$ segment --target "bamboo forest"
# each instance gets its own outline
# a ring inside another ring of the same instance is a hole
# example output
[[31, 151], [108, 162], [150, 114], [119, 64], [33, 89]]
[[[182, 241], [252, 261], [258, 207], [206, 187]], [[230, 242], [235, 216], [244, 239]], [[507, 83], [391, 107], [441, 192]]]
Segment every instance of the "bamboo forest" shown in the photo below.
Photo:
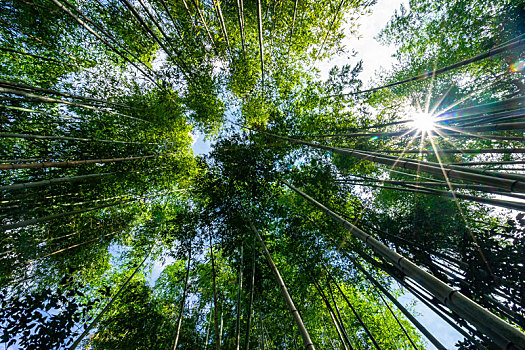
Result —
[[0, 349], [196, 349], [223, 350], [308, 349], [375, 350], [398, 349], [525, 349], [525, 0], [0, 0]]

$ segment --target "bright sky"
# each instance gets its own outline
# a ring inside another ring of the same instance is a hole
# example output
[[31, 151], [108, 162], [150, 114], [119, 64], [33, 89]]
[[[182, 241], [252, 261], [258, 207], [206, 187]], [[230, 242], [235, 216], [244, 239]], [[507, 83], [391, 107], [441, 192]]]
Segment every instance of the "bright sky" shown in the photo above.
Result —
[[372, 14], [362, 17], [358, 20], [359, 28], [359, 38], [353, 37], [347, 39], [344, 43], [347, 49], [354, 49], [358, 53], [356, 57], [347, 58], [347, 55], [340, 56], [320, 62], [317, 66], [321, 71], [321, 76], [323, 80], [327, 79], [329, 70], [335, 65], [340, 66], [344, 64], [356, 64], [359, 60], [363, 60], [363, 71], [360, 77], [366, 87], [377, 71], [381, 69], [389, 70], [392, 65], [395, 61], [391, 56], [395, 51], [395, 47], [383, 46], [374, 39], [380, 31], [390, 19], [394, 12], [402, 3], [408, 8], [408, 0], [378, 0], [376, 5], [372, 9]]

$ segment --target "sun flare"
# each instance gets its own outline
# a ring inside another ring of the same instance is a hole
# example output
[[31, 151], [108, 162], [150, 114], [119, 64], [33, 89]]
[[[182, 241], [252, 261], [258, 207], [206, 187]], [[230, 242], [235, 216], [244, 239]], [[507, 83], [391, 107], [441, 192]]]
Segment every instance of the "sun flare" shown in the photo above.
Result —
[[413, 119], [411, 123], [412, 127], [423, 132], [429, 132], [434, 130], [435, 128], [435, 120], [434, 116], [428, 113], [416, 113], [418, 114], [414, 114]]

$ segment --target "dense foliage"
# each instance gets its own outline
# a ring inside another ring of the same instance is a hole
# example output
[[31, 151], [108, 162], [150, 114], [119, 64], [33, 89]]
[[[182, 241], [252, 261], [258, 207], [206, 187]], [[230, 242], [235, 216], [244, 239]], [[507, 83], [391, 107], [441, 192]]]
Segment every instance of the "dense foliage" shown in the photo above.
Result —
[[[523, 104], [525, 60], [521, 36], [525, 31], [524, 1], [411, 1], [397, 12], [378, 36], [385, 43], [397, 45], [398, 65], [377, 77], [376, 84], [393, 84], [388, 88], [365, 91], [361, 81], [362, 61], [332, 68], [327, 79], [322, 80], [317, 68], [333, 56], [349, 52], [345, 39], [359, 34], [359, 21], [374, 9], [375, 1], [324, 1], [68, 0], [5, 0], [0, 5], [0, 283], [0, 339], [7, 348], [41, 349], [78, 348], [100, 349], [301, 348], [310, 340], [317, 349], [422, 349], [438, 343], [398, 300], [404, 294], [418, 299], [465, 337], [456, 346], [464, 349], [501, 346], [492, 337], [421, 286], [370, 245], [339, 224], [343, 220], [364, 231], [518, 329], [525, 328], [525, 224], [523, 198]], [[434, 74], [427, 73], [508, 43], [514, 45], [505, 51]], [[195, 155], [192, 146], [199, 135], [214, 143], [210, 154]], [[416, 114], [434, 115], [433, 128], [423, 129], [410, 123]], [[336, 221], [293, 188], [298, 188], [343, 218]], [[421, 74], [425, 76], [402, 83], [395, 82]]]

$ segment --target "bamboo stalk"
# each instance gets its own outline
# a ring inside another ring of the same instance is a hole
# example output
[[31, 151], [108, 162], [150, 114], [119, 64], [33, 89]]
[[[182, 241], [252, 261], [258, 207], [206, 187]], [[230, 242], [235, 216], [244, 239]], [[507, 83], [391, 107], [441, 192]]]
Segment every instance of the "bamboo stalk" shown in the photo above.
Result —
[[347, 229], [353, 236], [362, 241], [379, 255], [385, 259], [406, 275], [414, 280], [438, 300], [474, 326], [482, 332], [486, 334], [499, 346], [506, 349], [525, 349], [525, 334], [466, 297], [458, 291], [450, 287], [432, 275], [417, 266], [410, 261], [389, 248], [371, 236], [344, 219], [323, 205], [285, 181], [281, 179], [281, 182]]
[[137, 156], [133, 157], [119, 158], [95, 159], [72, 161], [50, 162], [34, 163], [12, 164], [0, 164], [0, 170], [17, 169], [31, 169], [40, 168], [63, 167], [69, 167], [88, 164], [105, 163], [125, 161], [142, 159], [146, 159], [175, 154], [176, 152], [167, 153], [156, 155]]
[[352, 93], [344, 94], [345, 95], [356, 95], [370, 92], [374, 92], [379, 90], [404, 84], [410, 82], [423, 80], [451, 70], [457, 68], [476, 62], [508, 50], [523, 46], [525, 45], [525, 39], [518, 39], [507, 44], [493, 48], [487, 51], [475, 56], [442, 68], [437, 69], [409, 78], [399, 81], [387, 84], [377, 87]]
[[[462, 180], [471, 181], [476, 183], [490, 185], [501, 188], [507, 191], [525, 193], [525, 181], [517, 180], [510, 180], [517, 177], [514, 175], [497, 173], [493, 172], [487, 175], [479, 173], [474, 173], [474, 169], [462, 169], [452, 165], [446, 165], [397, 157], [399, 158], [377, 155], [372, 152], [359, 151], [350, 149], [339, 148], [316, 144], [309, 142], [291, 138], [257, 130], [259, 132], [265, 134], [297, 144], [325, 150], [374, 162], [411, 170], [421, 171], [440, 176]], [[499, 175], [506, 178], [499, 178], [493, 175]]]
[[130, 141], [114, 140], [103, 139], [89, 138], [85, 138], [62, 136], [35, 135], [30, 134], [6, 133], [0, 132], [0, 138], [17, 138], [28, 139], [51, 140], [79, 141], [86, 142], [91, 142], [112, 143], [123, 144], [146, 145], [161, 145], [158, 143], [151, 143]]
[[243, 246], [241, 243], [240, 260], [238, 276], [238, 286], [237, 307], [236, 330], [236, 334], [235, 339], [236, 337], [235, 349], [238, 350], [240, 349], [240, 337], [241, 315], [241, 298], [242, 292], [243, 262]]
[[74, 102], [66, 100], [53, 98], [48, 97], [34, 94], [19, 90], [11, 89], [0, 87], [0, 93], [13, 94], [37, 100], [44, 103], [55, 103], [64, 104], [75, 107], [79, 107], [99, 112], [114, 114], [123, 117], [142, 122], [147, 123], [152, 123], [149, 121], [121, 113], [95, 107], [82, 103]]
[[[336, 280], [335, 280], [327, 270], [327, 273], [329, 277], [333, 281], [346, 302], [352, 311], [352, 312], [356, 317], [358, 321], [361, 325], [365, 331], [372, 342], [374, 346], [377, 350], [380, 350], [379, 344], [377, 342], [375, 338], [361, 318], [353, 306], [350, 302], [346, 295], [340, 287]], [[327, 282], [329, 289], [330, 294], [332, 295], [332, 300], [333, 298], [333, 292], [329, 282]], [[334, 299], [334, 303], [335, 303], [335, 299]]]
[[273, 261], [269, 252], [261, 237], [255, 227], [251, 221], [248, 222], [251, 228], [258, 240], [270, 266], [277, 279], [280, 288], [288, 308], [294, 319], [296, 324], [298, 327], [302, 336], [305, 349], [315, 349], [308, 332], [297, 309], [296, 308], [283, 280], [276, 266]]
[[312, 279], [314, 285], [318, 293], [321, 297], [326, 306], [334, 327], [341, 343], [344, 349], [347, 350], [349, 349], [353, 350], [351, 343], [346, 334], [342, 332], [337, 320], [336, 319], [331, 305], [327, 299], [324, 293], [316, 281]]
[[188, 260], [187, 265], [185, 282], [182, 299], [181, 301], [179, 313], [177, 320], [176, 327], [177, 327], [175, 341], [173, 349], [176, 350], [178, 344], [183, 313], [186, 300], [186, 298], [188, 287], [189, 276], [191, 260], [191, 241], [190, 244], [188, 251]]
[[62, 217], [80, 214], [100, 209], [116, 206], [140, 200], [164, 195], [175, 192], [173, 191], [169, 191], [158, 194], [155, 194], [124, 200], [113, 203], [106, 204], [93, 207], [65, 212], [51, 215], [43, 217], [26, 220], [19, 222], [4, 225], [0, 227], [0, 232], [23, 227]]
[[98, 39], [102, 42], [113, 51], [138, 70], [146, 77], [156, 84], [158, 84], [153, 77], [149, 75], [138, 66], [121, 52], [107, 40], [105, 39], [77, 16], [63, 5], [59, 0], [50, 0], [58, 7], [69, 15], [78, 22], [81, 26]]
[[244, 346], [244, 350], [249, 350], [250, 336], [251, 327], [252, 313], [254, 296], [255, 274], [256, 250], [255, 246], [256, 240], [255, 232], [253, 237], [252, 252], [252, 265], [250, 283], [250, 293], [247, 317], [247, 325], [246, 329]]
[[215, 265], [214, 258], [213, 247], [212, 243], [211, 230], [209, 236], [210, 252], [211, 256], [212, 274], [213, 291], [214, 311], [214, 321], [215, 332], [216, 350], [220, 350], [221, 345], [218, 321], [218, 310], [217, 312], [218, 304], [217, 298], [216, 281]]

